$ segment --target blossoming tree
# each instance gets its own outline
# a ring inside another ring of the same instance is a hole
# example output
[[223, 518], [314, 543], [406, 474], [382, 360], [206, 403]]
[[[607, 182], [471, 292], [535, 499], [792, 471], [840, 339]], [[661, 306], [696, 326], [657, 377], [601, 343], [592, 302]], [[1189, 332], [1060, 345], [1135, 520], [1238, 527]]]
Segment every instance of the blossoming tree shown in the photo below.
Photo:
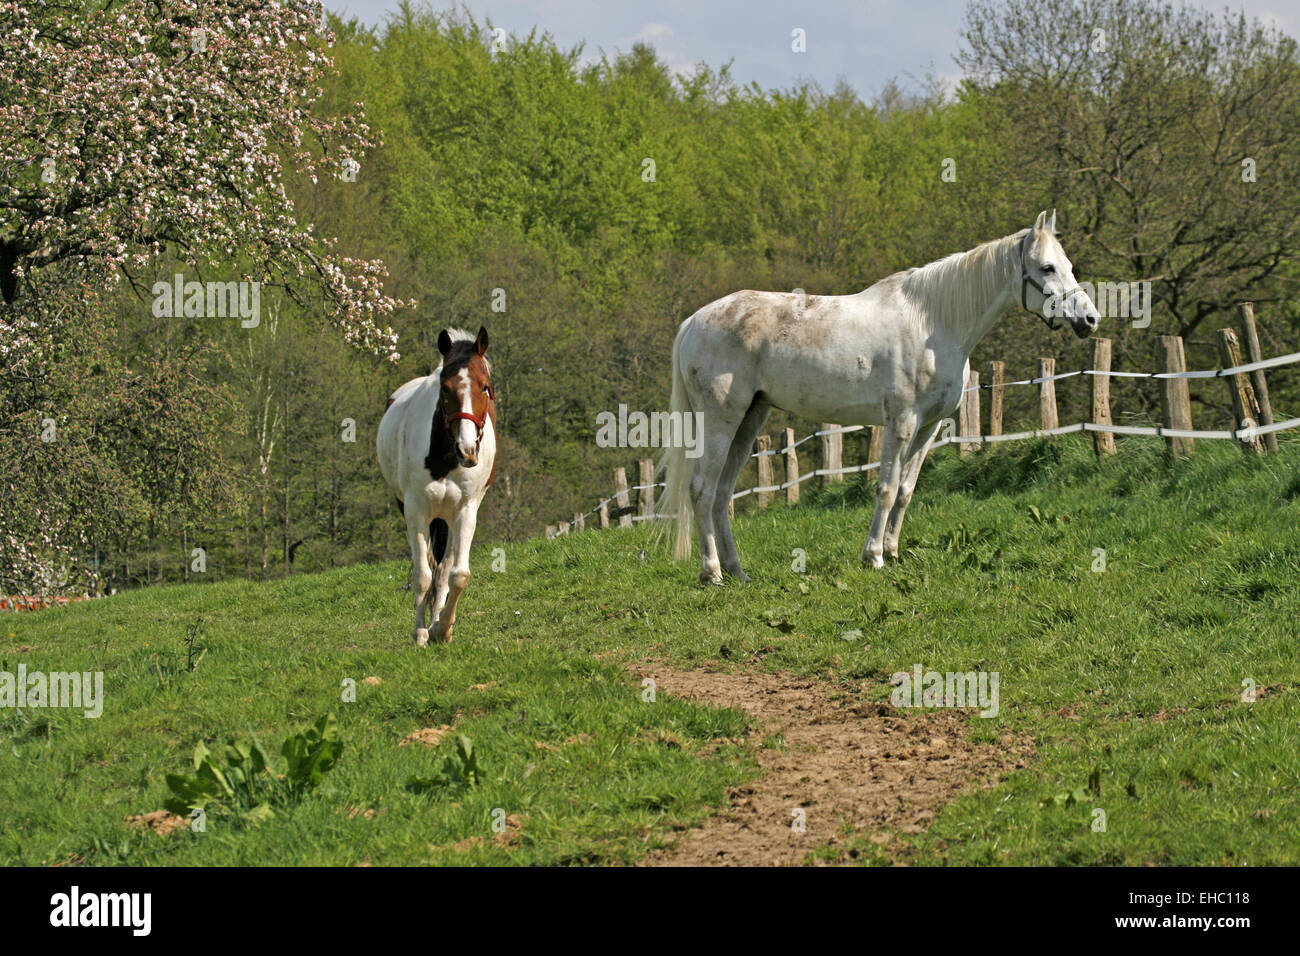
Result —
[[158, 447], [111, 448], [112, 433], [131, 433], [137, 446], [150, 431], [124, 425], [127, 406], [111, 400], [119, 387], [137, 392], [154, 378], [180, 390], [148, 412], [152, 431], [167, 430], [168, 474], [182, 474], [189, 493], [219, 478], [221, 463], [210, 452], [215, 407], [185, 376], [138, 368], [121, 384], [103, 371], [113, 360], [86, 347], [106, 334], [95, 295], [121, 280], [147, 294], [164, 263], [183, 262], [201, 278], [279, 288], [307, 313], [328, 316], [349, 344], [395, 363], [397, 337], [386, 320], [402, 303], [384, 294], [385, 267], [380, 261], [349, 258], [297, 214], [286, 184], [354, 179], [366, 151], [378, 145], [358, 103], [344, 116], [324, 116], [322, 84], [333, 70], [320, 0], [0, 0], [0, 590], [74, 588], [79, 555], [90, 552], [99, 532], [134, 509], [128, 500], [159, 490], [131, 481], [133, 454], [162, 454]]
[[299, 221], [284, 185], [287, 171], [310, 177], [353, 178], [366, 151], [376, 145], [359, 103], [350, 116], [324, 117], [313, 114], [324, 72], [331, 68], [320, 0], [159, 0], [14, 0], [0, 4], [0, 299], [9, 306], [11, 327], [25, 295], [37, 295], [43, 270], [74, 263], [91, 275], [137, 282], [165, 248], [198, 267], [253, 263], [239, 278], [282, 287], [299, 305], [327, 312], [349, 343], [396, 361], [396, 335], [383, 321], [400, 303], [383, 294], [384, 263], [337, 255], [332, 240]]

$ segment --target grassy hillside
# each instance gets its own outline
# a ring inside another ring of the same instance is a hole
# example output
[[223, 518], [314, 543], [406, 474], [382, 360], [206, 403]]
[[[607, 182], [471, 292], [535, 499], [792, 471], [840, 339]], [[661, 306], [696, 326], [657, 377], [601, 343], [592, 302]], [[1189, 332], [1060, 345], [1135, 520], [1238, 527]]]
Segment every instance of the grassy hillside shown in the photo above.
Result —
[[[726, 788], [756, 773], [743, 715], [660, 696], [650, 704], [623, 665], [652, 658], [682, 667], [783, 670], [822, 677], [853, 699], [888, 700], [890, 674], [912, 669], [999, 671], [1001, 713], [966, 722], [971, 738], [994, 741], [1010, 731], [1034, 737], [1035, 758], [1000, 786], [958, 799], [923, 833], [897, 836], [910, 863], [1217, 864], [1300, 863], [1300, 719], [1296, 626], [1300, 613], [1300, 443], [1262, 461], [1246, 461], [1228, 442], [1200, 442], [1193, 460], [1167, 467], [1158, 442], [1126, 441], [1118, 458], [1098, 468], [1084, 438], [1016, 444], [964, 461], [943, 450], [926, 470], [904, 534], [902, 563], [877, 573], [856, 561], [870, 515], [869, 487], [848, 481], [792, 509], [781, 506], [738, 520], [737, 539], [754, 583], [701, 590], [645, 527], [509, 545], [503, 572], [491, 571], [491, 542], [481, 542], [452, 646], [413, 649], [405, 561], [331, 571], [263, 585], [235, 582], [136, 591], [91, 604], [0, 618], [0, 670], [104, 670], [106, 706], [98, 721], [60, 710], [0, 710], [0, 861], [25, 864], [528, 863], [630, 862], [724, 803]], [[264, 822], [213, 812], [205, 834], [132, 831], [124, 819], [163, 807], [167, 773], [189, 773], [196, 742], [255, 735], [274, 753], [284, 737], [336, 711], [345, 748], [320, 785]], [[456, 733], [470, 737], [481, 774], [477, 786], [449, 777], [408, 789], [410, 776], [436, 780], [445, 761], [457, 767]], [[399, 745], [411, 732], [451, 726], [436, 746]], [[806, 551], [807, 573], [792, 571], [793, 549]], [[510, 821], [500, 837], [490, 827], [498, 807]], [[1093, 809], [1106, 810], [1106, 832], [1092, 832]], [[356, 681], [356, 703], [341, 701], [343, 680]], [[1244, 679], [1259, 687], [1255, 703], [1241, 702]], [[861, 859], [884, 860], [863, 840]], [[188, 668], [187, 631], [199, 660]]]

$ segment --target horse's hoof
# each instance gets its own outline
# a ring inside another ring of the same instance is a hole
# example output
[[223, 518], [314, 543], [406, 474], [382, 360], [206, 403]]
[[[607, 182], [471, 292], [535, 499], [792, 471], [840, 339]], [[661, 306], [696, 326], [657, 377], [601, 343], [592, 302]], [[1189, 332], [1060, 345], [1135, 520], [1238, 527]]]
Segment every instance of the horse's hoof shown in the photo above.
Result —
[[738, 568], [727, 572], [729, 574], [740, 582], [745, 583], [749, 583], [752, 579], [741, 569]]
[[864, 550], [861, 556], [862, 563], [878, 569], [884, 567], [884, 559], [882, 554], [873, 554]]
[[421, 628], [416, 630], [414, 636], [414, 642], [416, 646], [422, 647], [427, 646], [429, 639], [429, 630]]
[[703, 585], [717, 584], [721, 584], [723, 579], [722, 573], [719, 569], [718, 571], [701, 571], [699, 575], [699, 583]]

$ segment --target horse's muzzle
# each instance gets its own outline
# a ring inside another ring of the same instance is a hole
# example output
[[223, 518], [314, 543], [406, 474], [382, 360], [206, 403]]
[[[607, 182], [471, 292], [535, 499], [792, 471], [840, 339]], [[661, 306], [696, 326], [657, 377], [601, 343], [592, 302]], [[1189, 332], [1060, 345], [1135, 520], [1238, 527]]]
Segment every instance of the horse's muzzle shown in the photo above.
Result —
[[1082, 316], [1076, 317], [1071, 317], [1071, 327], [1077, 337], [1081, 339], [1087, 338], [1097, 330], [1100, 318], [1099, 314], [1094, 312], [1090, 312]]
[[480, 449], [477, 442], [467, 447], [464, 443], [457, 441], [454, 446], [456, 458], [460, 467], [465, 468], [471, 468], [476, 466]]

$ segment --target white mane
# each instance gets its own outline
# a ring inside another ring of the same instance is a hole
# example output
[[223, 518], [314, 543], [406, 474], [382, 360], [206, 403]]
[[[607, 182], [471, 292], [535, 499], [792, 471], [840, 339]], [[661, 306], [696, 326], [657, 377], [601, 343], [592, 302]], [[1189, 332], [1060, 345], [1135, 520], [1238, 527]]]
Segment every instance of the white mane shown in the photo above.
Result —
[[1004, 291], [1012, 288], [1019, 263], [1016, 248], [1030, 230], [1024, 229], [1012, 235], [985, 242], [970, 250], [953, 254], [911, 271], [902, 281], [904, 291], [919, 304], [923, 313], [932, 321], [954, 331], [973, 329], [980, 321], [989, 305]]

